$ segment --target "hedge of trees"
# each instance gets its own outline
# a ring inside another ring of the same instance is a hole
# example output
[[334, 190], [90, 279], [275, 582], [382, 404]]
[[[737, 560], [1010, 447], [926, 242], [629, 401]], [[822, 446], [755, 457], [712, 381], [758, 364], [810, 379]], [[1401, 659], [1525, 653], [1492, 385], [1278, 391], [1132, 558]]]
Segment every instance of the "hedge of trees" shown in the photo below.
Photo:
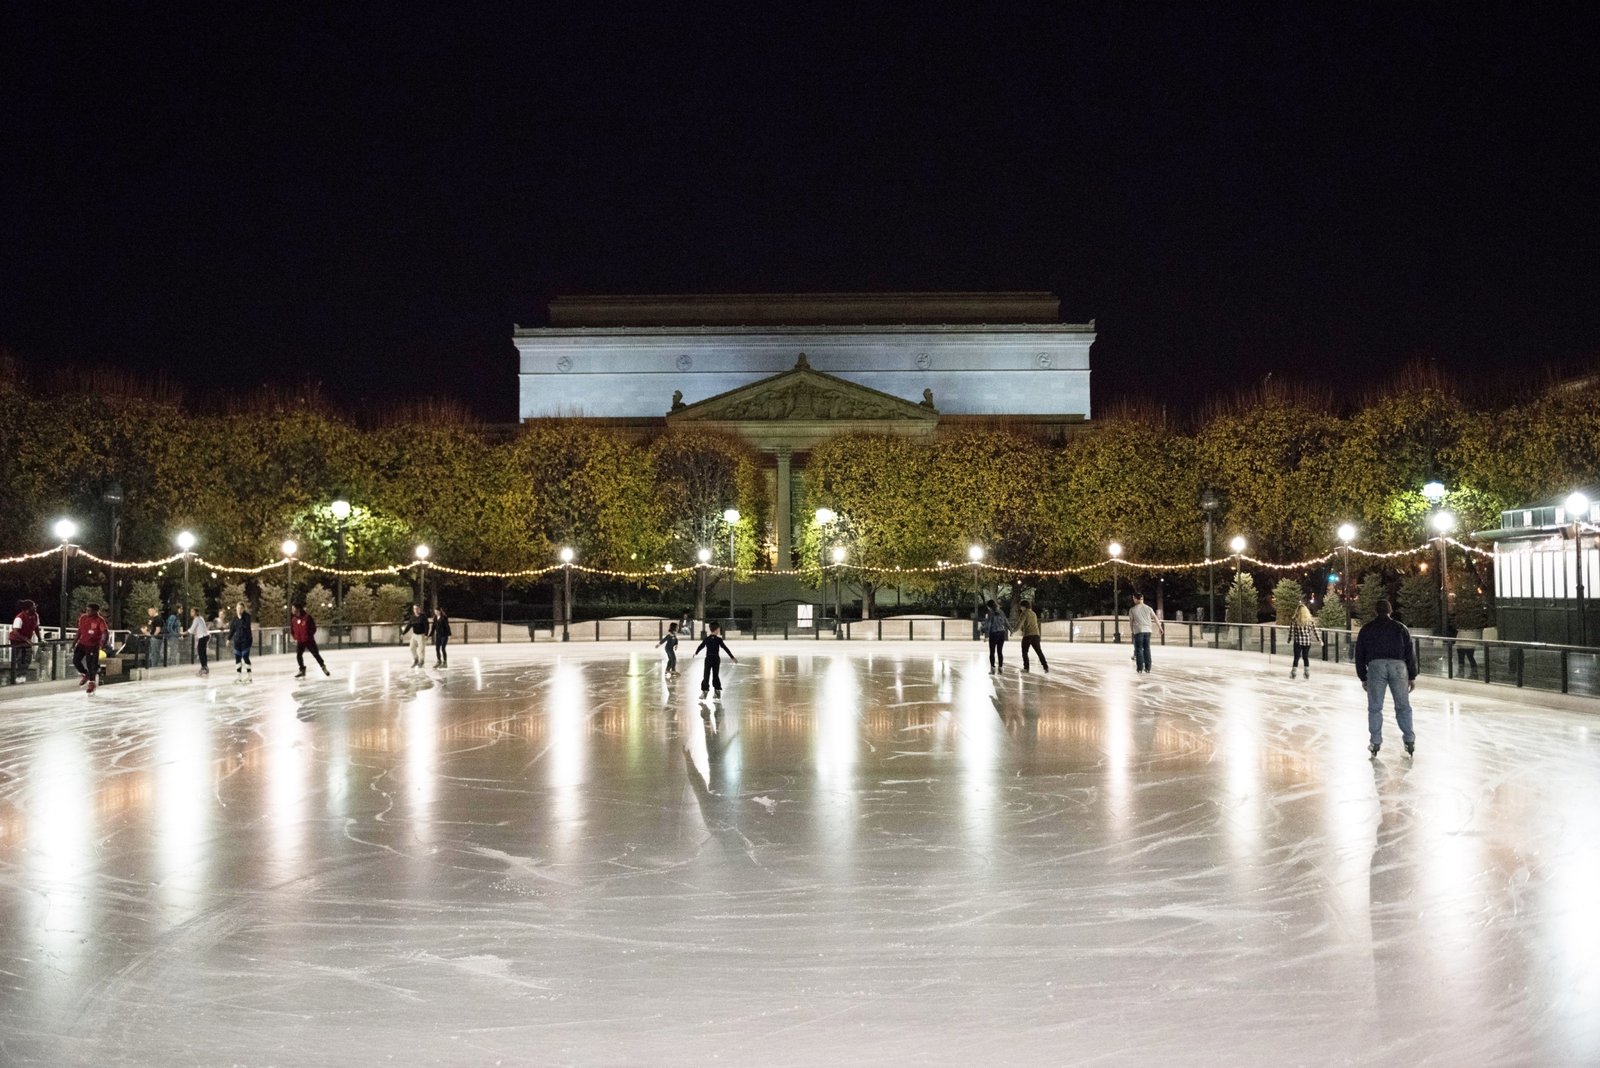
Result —
[[[66, 513], [80, 521], [84, 546], [104, 555], [109, 537], [104, 488], [114, 480], [124, 487], [122, 559], [166, 556], [178, 529], [197, 531], [203, 555], [232, 564], [270, 561], [285, 536], [301, 542], [301, 557], [333, 562], [339, 527], [328, 506], [342, 496], [357, 508], [345, 526], [348, 566], [373, 567], [410, 559], [414, 543], [428, 542], [436, 559], [459, 567], [508, 570], [553, 562], [559, 546], [572, 545], [586, 565], [624, 570], [691, 564], [698, 545], [727, 546], [726, 507], [742, 513], [734, 532], [740, 566], [760, 564], [773, 537], [758, 456], [740, 441], [702, 432], [668, 433], [646, 444], [582, 421], [536, 421], [499, 435], [450, 413], [394, 412], [364, 426], [304, 397], [284, 396], [202, 412], [113, 380], [102, 388], [43, 388], [0, 363], [0, 487], [0, 556], [46, 547], [52, 518]], [[1255, 556], [1288, 561], [1325, 552], [1340, 522], [1356, 522], [1362, 546], [1382, 551], [1416, 544], [1427, 536], [1421, 485], [1434, 476], [1445, 482], [1463, 531], [1497, 525], [1500, 509], [1554, 497], [1595, 481], [1600, 468], [1600, 384], [1591, 380], [1504, 402], [1470, 403], [1441, 381], [1414, 379], [1347, 409], [1290, 390], [1258, 391], [1183, 427], [1152, 414], [1122, 412], [1063, 442], [1049, 445], [1003, 423], [919, 440], [849, 436], [831, 440], [809, 456], [803, 506], [835, 509], [854, 561], [874, 565], [865, 582], [914, 582], [892, 570], [964, 557], [965, 545], [984, 544], [992, 560], [1019, 568], [1068, 566], [1102, 558], [1108, 541], [1121, 541], [1130, 560], [1183, 561], [1202, 555], [1200, 494], [1208, 486], [1221, 496], [1217, 555], [1233, 533], [1244, 533]], [[803, 536], [802, 561], [815, 560]]]

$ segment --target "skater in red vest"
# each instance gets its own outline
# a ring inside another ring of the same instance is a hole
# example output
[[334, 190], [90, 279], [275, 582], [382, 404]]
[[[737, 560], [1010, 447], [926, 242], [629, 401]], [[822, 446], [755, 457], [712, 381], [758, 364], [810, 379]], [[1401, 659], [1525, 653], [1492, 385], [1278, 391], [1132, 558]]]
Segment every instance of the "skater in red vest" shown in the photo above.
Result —
[[100, 666], [100, 654], [108, 636], [108, 628], [105, 620], [100, 616], [98, 603], [91, 603], [84, 614], [79, 617], [72, 665], [80, 671], [80, 686], [86, 685], [88, 694], [96, 690]]
[[296, 643], [296, 652], [298, 671], [296, 678], [304, 678], [306, 674], [304, 655], [308, 651], [326, 676], [331, 674], [321, 656], [315, 639], [316, 623], [303, 606], [298, 604], [294, 606], [291, 618], [291, 634]]
[[13, 682], [26, 681], [35, 643], [39, 640], [40, 632], [39, 618], [33, 600], [21, 600], [18, 606], [18, 613], [13, 622], [9, 635], [9, 643], [11, 655], [11, 670]]

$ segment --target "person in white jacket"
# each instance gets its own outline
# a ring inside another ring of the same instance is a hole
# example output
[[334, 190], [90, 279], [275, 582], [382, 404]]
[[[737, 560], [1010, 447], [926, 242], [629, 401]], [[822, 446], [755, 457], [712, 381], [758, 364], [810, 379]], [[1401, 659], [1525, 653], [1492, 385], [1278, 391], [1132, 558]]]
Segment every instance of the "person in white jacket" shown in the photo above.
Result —
[[192, 618], [186, 633], [194, 640], [196, 657], [199, 664], [198, 674], [203, 677], [209, 676], [208, 653], [210, 629], [200, 608], [195, 607], [190, 610]]

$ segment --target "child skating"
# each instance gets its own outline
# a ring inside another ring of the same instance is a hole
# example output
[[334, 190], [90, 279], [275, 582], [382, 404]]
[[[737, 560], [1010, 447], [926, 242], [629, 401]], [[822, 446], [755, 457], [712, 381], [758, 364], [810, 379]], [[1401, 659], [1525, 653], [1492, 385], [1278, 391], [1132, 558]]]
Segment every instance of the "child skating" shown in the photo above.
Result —
[[665, 646], [666, 660], [664, 671], [664, 676], [668, 678], [675, 677], [678, 673], [676, 667], [676, 648], [679, 642], [678, 632], [679, 624], [671, 623], [664, 636], [657, 641], [657, 647]]
[[698, 655], [703, 649], [706, 653], [701, 692], [703, 698], [714, 687], [716, 696], [720, 697], [722, 690], [720, 678], [720, 655], [725, 651], [731, 662], [738, 663], [736, 658], [721, 637], [719, 623], [707, 623], [707, 633], [697, 647], [694, 655]]

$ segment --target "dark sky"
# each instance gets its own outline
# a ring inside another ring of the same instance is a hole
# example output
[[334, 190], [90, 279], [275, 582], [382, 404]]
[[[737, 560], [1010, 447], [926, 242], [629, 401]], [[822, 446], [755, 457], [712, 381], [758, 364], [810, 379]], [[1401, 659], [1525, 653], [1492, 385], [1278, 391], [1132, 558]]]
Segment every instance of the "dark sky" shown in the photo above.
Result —
[[745, 6], [702, 17], [662, 4], [610, 16], [598, 5], [440, 5], [414, 16], [401, 6], [338, 4], [242, 15], [227, 6], [25, 4], [0, 16], [3, 123], [0, 343], [29, 363], [123, 364], [166, 371], [193, 390], [315, 378], [339, 401], [451, 394], [497, 421], [515, 418], [512, 322], [539, 323], [548, 297], [561, 292], [1054, 289], [1069, 319], [1098, 319], [1094, 403], [1138, 395], [1176, 404], [1268, 373], [1365, 383], [1420, 357], [1466, 372], [1590, 360], [1600, 349], [1596, 5], [1161, 5], [1104, 3], [1014, 8], [894, 5], [895, 11]]

